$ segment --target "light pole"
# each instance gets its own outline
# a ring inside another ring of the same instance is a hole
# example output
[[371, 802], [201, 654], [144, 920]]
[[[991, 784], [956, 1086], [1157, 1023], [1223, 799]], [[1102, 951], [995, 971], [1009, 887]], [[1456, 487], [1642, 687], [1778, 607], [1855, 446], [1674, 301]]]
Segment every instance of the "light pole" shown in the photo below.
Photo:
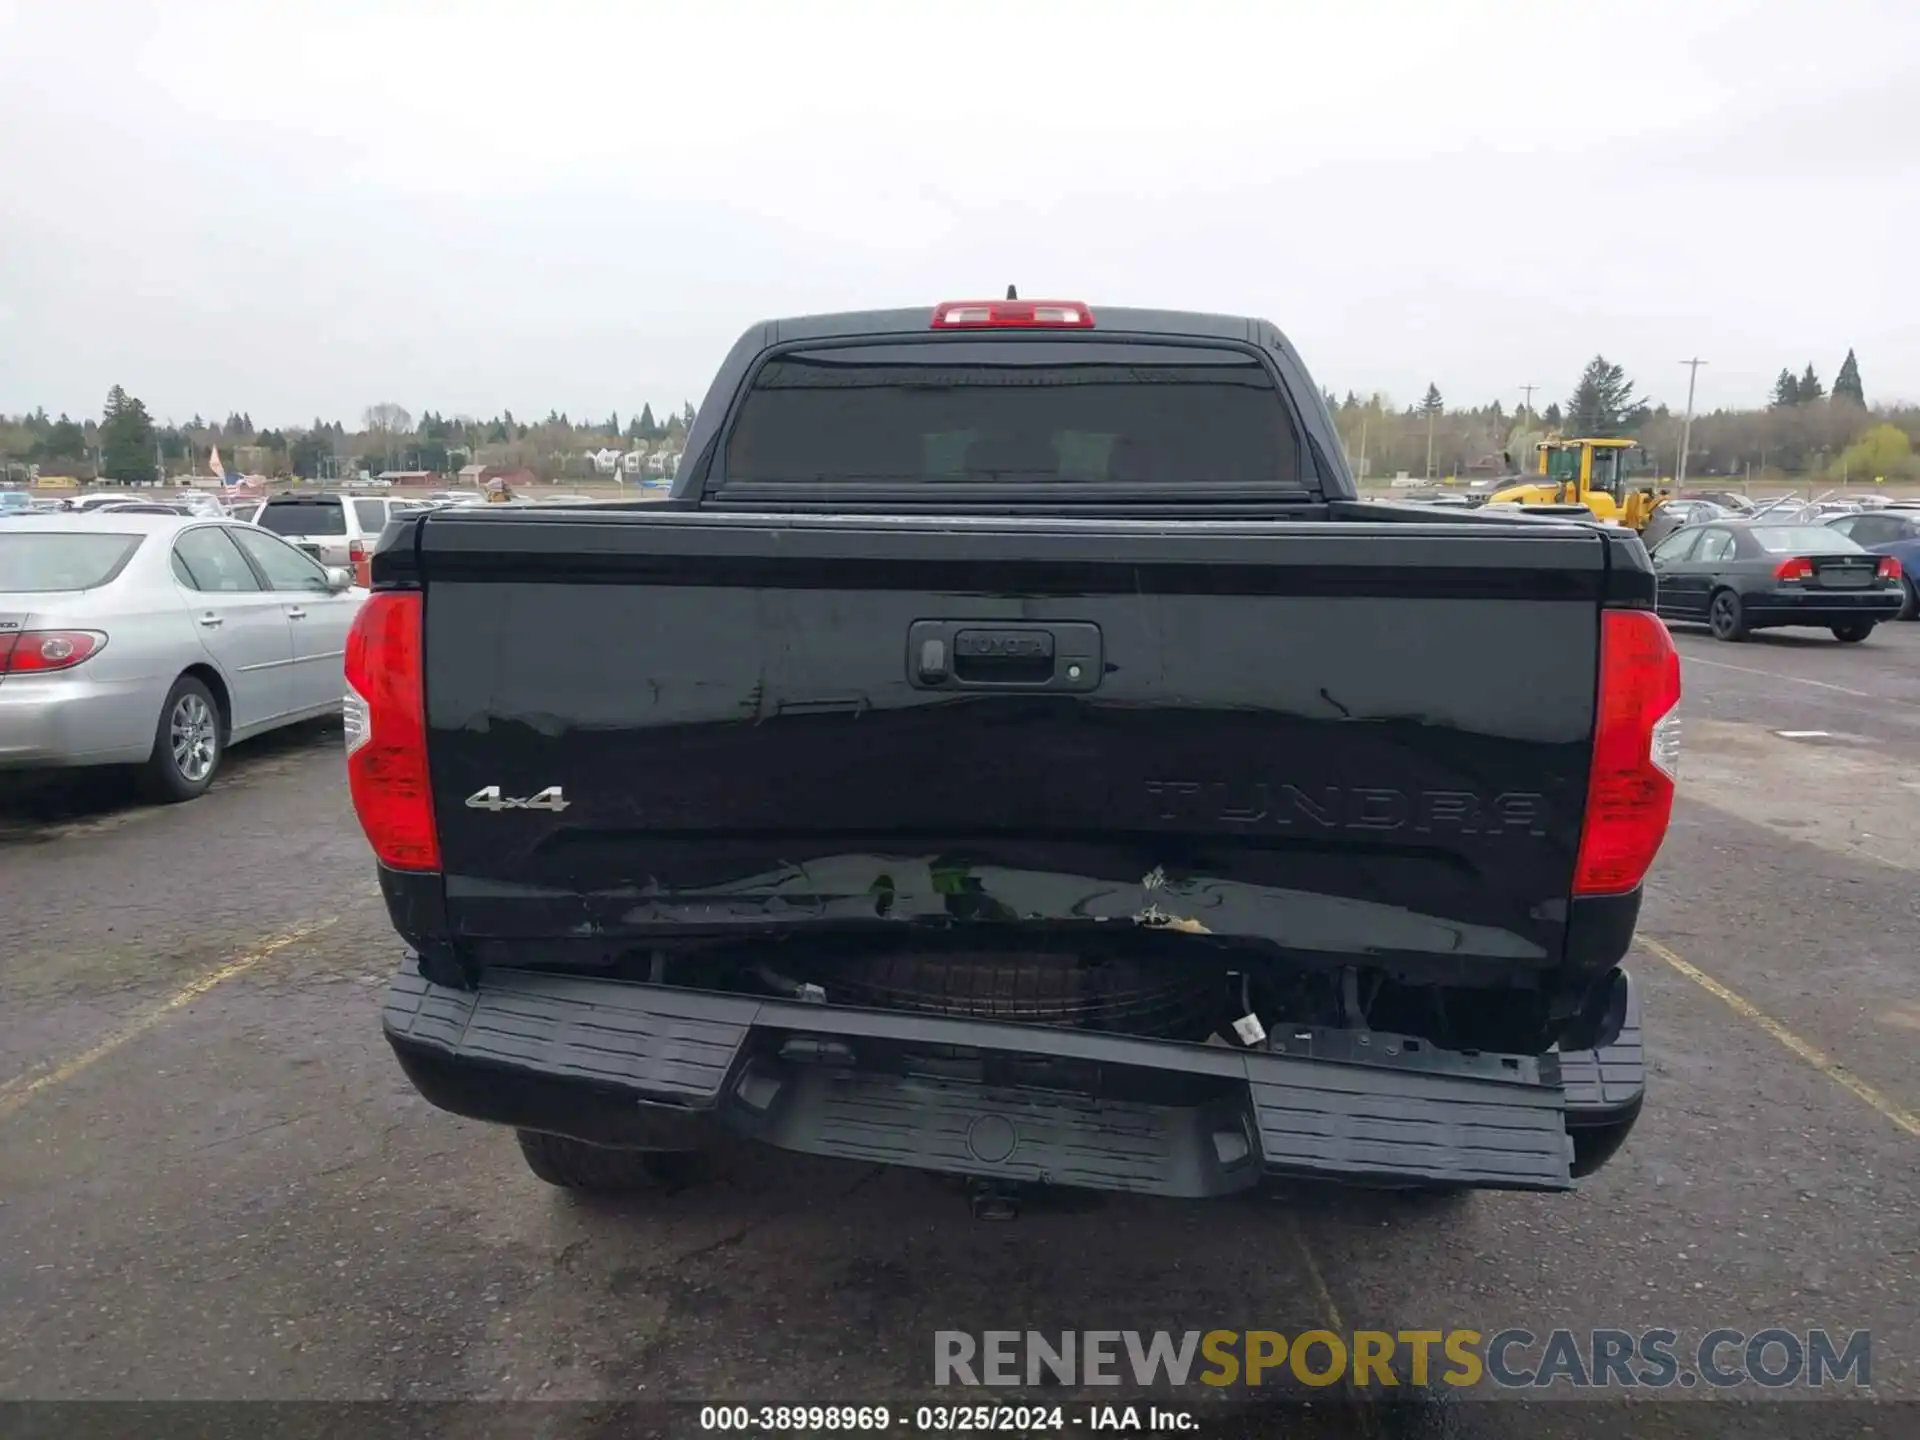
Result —
[[1697, 369], [1708, 362], [1697, 357], [1680, 363], [1689, 367], [1690, 373], [1688, 394], [1676, 468], [1675, 492], [1684, 489], [1687, 459], [1689, 450], [1691, 421], [1693, 414]]

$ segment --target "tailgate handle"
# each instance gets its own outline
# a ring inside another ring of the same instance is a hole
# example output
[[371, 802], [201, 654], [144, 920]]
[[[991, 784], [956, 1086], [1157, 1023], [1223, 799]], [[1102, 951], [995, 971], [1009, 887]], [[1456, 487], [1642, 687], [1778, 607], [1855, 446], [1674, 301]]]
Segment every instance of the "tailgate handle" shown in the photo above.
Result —
[[954, 677], [962, 682], [1015, 683], [1049, 683], [1055, 671], [1055, 646], [1053, 634], [1045, 630], [1007, 630], [967, 629], [955, 634], [951, 661]]
[[1081, 622], [1013, 625], [962, 621], [920, 621], [911, 626], [908, 650], [909, 681], [918, 689], [1013, 689], [1087, 691], [1097, 687], [1102, 671], [1099, 627]]

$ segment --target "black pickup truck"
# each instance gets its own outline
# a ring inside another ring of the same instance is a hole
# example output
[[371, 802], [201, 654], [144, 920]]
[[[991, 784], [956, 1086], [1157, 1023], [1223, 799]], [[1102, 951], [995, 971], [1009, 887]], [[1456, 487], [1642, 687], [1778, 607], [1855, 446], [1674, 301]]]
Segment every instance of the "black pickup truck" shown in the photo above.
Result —
[[1280, 331], [1258, 319], [994, 300], [766, 322], [741, 338], [712, 386], [664, 502], [434, 511], [387, 527], [347, 658], [348, 777], [405, 957], [384, 1011], [385, 1033], [412, 1083], [437, 1107], [515, 1128], [531, 1169], [558, 1186], [615, 1190], [654, 1182], [677, 1156], [728, 1139], [965, 1177], [985, 1213], [1004, 1214], [1030, 1184], [1214, 1197], [1288, 1174], [1391, 1187], [1566, 1189], [1623, 1141], [1643, 1100], [1637, 998], [1623, 961], [1673, 802], [1680, 672], [1643, 547], [1630, 533], [1561, 515], [1458, 513], [1359, 500], [1321, 393]]

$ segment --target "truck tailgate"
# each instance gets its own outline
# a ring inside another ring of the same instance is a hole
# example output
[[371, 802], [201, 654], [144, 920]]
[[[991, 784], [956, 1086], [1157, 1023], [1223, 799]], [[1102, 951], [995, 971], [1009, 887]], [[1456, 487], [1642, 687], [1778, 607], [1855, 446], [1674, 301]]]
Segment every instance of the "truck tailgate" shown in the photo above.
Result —
[[1553, 967], [1563, 948], [1592, 738], [1604, 542], [1589, 527], [1027, 519], [873, 519], [648, 511], [569, 515], [436, 515], [420, 527], [429, 751], [450, 926], [465, 938], [600, 937], [981, 921], [1044, 926], [1163, 924], [1325, 956]]

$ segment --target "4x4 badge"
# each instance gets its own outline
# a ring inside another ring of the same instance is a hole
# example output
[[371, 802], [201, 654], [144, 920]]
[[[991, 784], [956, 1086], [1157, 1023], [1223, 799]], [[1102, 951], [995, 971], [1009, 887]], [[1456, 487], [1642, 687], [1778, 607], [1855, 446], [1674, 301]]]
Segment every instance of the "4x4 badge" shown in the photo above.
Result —
[[568, 808], [569, 802], [564, 798], [562, 786], [549, 787], [529, 797], [503, 797], [498, 785], [485, 787], [466, 798], [466, 807], [496, 812], [515, 809], [538, 810], [558, 812]]

